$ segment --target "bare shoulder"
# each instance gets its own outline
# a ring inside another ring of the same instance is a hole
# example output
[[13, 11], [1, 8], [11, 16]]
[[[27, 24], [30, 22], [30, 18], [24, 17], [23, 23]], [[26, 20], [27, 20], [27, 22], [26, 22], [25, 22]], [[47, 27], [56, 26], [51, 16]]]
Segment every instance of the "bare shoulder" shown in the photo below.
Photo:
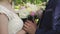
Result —
[[7, 14], [1, 13], [0, 14], [0, 18], [9, 18], [5, 15]]
[[0, 13], [0, 22], [4, 21], [8, 21], [8, 17], [3, 13]]

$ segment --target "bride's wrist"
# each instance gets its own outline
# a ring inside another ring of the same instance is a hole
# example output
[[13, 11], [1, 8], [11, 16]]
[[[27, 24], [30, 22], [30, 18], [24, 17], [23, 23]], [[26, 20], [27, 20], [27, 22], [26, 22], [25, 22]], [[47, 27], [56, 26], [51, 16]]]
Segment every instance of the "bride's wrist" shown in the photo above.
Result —
[[31, 34], [36, 34], [34, 33], [28, 33]]
[[21, 29], [18, 33], [17, 31], [17, 34], [26, 34], [26, 31], [22, 30]]
[[35, 34], [35, 32], [31, 33], [28, 34]]

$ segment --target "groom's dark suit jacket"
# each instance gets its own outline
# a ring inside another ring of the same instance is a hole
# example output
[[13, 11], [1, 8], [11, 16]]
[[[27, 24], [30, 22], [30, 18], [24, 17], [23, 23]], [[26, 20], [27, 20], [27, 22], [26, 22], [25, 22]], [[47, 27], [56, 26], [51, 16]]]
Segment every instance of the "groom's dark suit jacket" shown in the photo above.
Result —
[[43, 16], [39, 23], [39, 27], [40, 26], [36, 31], [36, 34], [60, 34], [60, 0], [49, 0], [48, 4], [46, 5], [46, 9], [43, 14]]

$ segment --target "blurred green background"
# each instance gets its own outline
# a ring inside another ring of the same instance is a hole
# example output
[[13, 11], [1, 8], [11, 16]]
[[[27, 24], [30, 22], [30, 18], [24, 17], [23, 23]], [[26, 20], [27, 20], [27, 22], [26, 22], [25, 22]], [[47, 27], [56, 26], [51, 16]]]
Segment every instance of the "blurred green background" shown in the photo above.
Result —
[[14, 8], [16, 9], [20, 9], [17, 7], [24, 6], [28, 3], [29, 3], [39, 6], [44, 10], [45, 8], [45, 6], [48, 1], [49, 0], [13, 0], [14, 4]]
[[49, 1], [47, 0], [13, 0], [17, 6], [17, 4], [20, 4], [27, 3], [28, 2], [36, 4], [40, 4], [41, 3]]

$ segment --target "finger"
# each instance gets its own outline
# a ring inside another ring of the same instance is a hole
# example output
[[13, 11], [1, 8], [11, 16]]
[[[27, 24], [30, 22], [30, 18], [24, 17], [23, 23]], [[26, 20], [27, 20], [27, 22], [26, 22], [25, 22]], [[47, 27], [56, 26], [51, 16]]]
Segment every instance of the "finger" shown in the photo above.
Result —
[[34, 23], [35, 24], [37, 25], [35, 20]]
[[28, 20], [27, 23], [28, 21], [31, 26], [36, 25], [37, 25], [34, 20], [34, 24], [33, 22]]
[[28, 29], [25, 27], [23, 27], [23, 31], [24, 30], [27, 32]]
[[27, 28], [33, 27], [33, 24], [29, 23], [24, 24], [28, 26]]
[[29, 26], [33, 26], [38, 25], [36, 24], [31, 21], [27, 21], [29, 24]]
[[26, 22], [25, 21], [25, 25], [30, 26], [30, 23]]
[[32, 28], [35, 27], [36, 24], [32, 23], [29, 23], [32, 21], [29, 21], [24, 24], [28, 26], [27, 28], [31, 28], [30, 27]]
[[33, 24], [33, 22], [28, 20], [26, 21], [30, 24]]
[[28, 29], [34, 27], [32, 25], [28, 25], [24, 24], [24, 27]]
[[31, 27], [25, 24], [24, 25], [25, 28], [28, 28]]

